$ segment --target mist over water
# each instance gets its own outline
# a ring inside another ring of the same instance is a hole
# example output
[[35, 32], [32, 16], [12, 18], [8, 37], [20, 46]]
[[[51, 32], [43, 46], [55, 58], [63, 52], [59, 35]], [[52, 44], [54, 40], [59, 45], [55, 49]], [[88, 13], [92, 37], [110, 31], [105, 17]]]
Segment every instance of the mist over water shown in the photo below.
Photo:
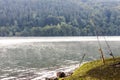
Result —
[[[46, 72], [50, 71], [54, 69], [58, 69], [64, 66], [79, 64], [80, 61], [84, 53], [85, 54], [86, 54], [84, 61], [89, 61], [93, 60], [100, 59], [100, 56], [98, 51], [99, 47], [98, 45], [97, 38], [95, 37], [36, 37], [38, 38], [33, 37], [30, 37], [26, 38], [0, 38], [0, 79], [1, 79], [5, 80], [5, 78], [9, 78], [7, 80], [8, 80], [11, 78], [18, 79], [18, 80], [22, 79], [22, 80], [26, 79], [30, 79], [31, 80], [38, 77], [42, 77], [42, 76], [46, 74]], [[113, 55], [116, 56], [120, 56], [120, 37], [106, 37], [106, 39], [108, 42], [113, 52]], [[102, 48], [106, 57], [110, 57], [109, 52], [109, 51], [106, 44], [105, 43], [105, 39], [102, 37], [100, 37]], [[43, 78], [39, 78], [41, 79]]]

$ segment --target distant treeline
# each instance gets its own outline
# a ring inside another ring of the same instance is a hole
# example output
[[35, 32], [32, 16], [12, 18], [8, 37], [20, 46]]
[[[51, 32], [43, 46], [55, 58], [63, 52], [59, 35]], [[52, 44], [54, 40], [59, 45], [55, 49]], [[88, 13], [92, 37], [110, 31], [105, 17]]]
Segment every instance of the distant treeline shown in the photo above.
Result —
[[120, 35], [120, 1], [118, 0], [0, 0], [0, 36], [95, 36], [95, 32], [99, 33], [97, 34], [100, 35], [115, 36]]

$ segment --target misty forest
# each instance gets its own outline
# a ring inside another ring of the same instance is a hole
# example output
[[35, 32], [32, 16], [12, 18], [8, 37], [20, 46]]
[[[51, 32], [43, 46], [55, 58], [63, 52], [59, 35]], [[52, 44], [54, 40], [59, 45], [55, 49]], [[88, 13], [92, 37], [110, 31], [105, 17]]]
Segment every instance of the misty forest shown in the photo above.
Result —
[[[107, 36], [116, 36], [120, 35], [120, 4], [119, 0], [0, 0], [0, 36], [95, 36], [95, 31], [99, 32], [98, 33], [98, 35]], [[93, 24], [94, 22], [94, 26]]]

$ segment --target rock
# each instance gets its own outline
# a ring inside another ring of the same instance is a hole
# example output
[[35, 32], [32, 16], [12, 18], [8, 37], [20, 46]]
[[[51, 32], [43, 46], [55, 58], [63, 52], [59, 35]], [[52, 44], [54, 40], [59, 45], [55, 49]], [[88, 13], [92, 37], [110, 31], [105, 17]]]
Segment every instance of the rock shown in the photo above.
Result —
[[58, 78], [62, 78], [67, 76], [66, 75], [64, 72], [57, 72], [57, 74], [56, 74]]

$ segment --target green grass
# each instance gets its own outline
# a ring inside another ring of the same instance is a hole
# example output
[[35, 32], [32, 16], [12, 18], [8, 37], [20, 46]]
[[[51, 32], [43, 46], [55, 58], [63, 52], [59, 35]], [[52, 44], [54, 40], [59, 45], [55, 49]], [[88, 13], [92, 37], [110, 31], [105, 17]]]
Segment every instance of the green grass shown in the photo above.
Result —
[[[120, 62], [120, 57], [117, 57], [115, 61], [112, 59], [107, 59], [105, 60], [106, 64], [104, 65], [101, 60], [94, 61], [86, 63], [79, 68], [74, 71], [73, 75], [72, 75], [68, 77], [64, 78], [64, 80], [120, 80], [120, 67], [116, 67], [112, 65], [115, 64], [119, 62]], [[60, 80], [62, 80], [61, 78]]]

